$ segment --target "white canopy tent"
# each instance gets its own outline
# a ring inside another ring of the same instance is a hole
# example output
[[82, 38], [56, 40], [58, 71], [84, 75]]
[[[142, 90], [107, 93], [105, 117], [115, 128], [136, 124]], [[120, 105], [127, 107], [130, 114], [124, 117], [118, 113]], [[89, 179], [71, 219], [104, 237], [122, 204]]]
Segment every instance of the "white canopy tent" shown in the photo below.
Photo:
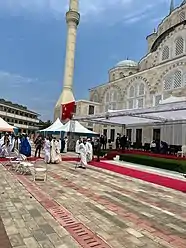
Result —
[[77, 121], [72, 120], [68, 121], [64, 126], [63, 124], [63, 127], [58, 129], [57, 131], [68, 133], [71, 132], [69, 133], [79, 134], [90, 135], [94, 136], [98, 135], [98, 134], [86, 128]]
[[45, 129], [39, 131], [42, 132], [55, 132], [62, 128], [63, 128], [64, 125], [62, 124], [59, 118], [52, 124], [52, 125]]
[[13, 132], [16, 127], [15, 127], [11, 125], [10, 125], [0, 117], [0, 132]]
[[131, 125], [135, 124], [139, 125], [143, 124], [162, 123], [180, 121], [186, 120], [186, 98], [184, 97], [174, 97], [172, 96], [164, 101], [163, 99], [157, 107], [152, 107], [140, 109], [135, 109], [129, 110], [131, 109], [115, 110], [109, 110], [108, 112], [93, 116], [77, 117], [74, 119], [81, 121], [92, 122], [100, 124], [104, 124]]

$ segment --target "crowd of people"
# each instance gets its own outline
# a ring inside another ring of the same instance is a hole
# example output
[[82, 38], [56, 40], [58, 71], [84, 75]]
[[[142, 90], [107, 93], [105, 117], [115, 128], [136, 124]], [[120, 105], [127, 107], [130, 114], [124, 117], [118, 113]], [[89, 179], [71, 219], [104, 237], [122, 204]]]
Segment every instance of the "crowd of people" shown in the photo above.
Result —
[[[66, 153], [68, 148], [68, 137], [65, 137], [61, 140], [54, 137], [50, 136], [43, 137], [42, 135], [38, 135], [37, 137], [32, 140], [28, 137], [28, 135], [24, 133], [16, 136], [16, 135], [9, 133], [4, 133], [0, 139], [0, 157], [5, 157], [10, 156], [11, 152], [14, 152], [15, 149], [27, 157], [30, 157], [33, 146], [35, 147], [35, 154], [34, 154], [36, 158], [40, 158], [42, 150], [44, 153], [44, 159], [46, 163], [59, 163], [62, 161], [61, 157], [61, 153]], [[78, 155], [80, 159], [79, 168], [86, 168], [88, 163], [92, 161], [95, 154], [97, 157], [97, 161], [101, 160], [100, 159], [100, 154], [102, 147], [101, 138], [92, 139], [88, 138], [89, 139], [83, 138], [78, 138], [75, 145], [75, 151]]]
[[31, 146], [29, 137], [25, 133], [18, 135], [17, 136], [11, 133], [4, 133], [0, 139], [0, 157], [4, 157], [9, 156], [11, 152], [12, 152], [16, 149], [22, 154], [28, 157], [31, 156]]
[[[126, 148], [128, 149], [129, 148], [131, 143], [129, 139], [126, 135], [122, 135], [118, 133], [116, 138], [115, 141], [115, 147], [118, 151], [120, 149], [124, 150]], [[107, 140], [106, 134], [105, 136], [104, 134], [100, 136], [100, 139], [101, 149], [105, 150], [109, 148], [110, 150], [113, 149], [113, 144], [114, 140], [109, 139]]]

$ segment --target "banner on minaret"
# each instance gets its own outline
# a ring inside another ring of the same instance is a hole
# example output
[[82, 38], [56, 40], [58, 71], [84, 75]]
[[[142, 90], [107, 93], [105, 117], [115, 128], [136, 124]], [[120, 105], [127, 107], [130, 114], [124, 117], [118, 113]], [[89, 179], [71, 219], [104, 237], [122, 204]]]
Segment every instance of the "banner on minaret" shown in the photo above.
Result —
[[75, 112], [75, 108], [76, 104], [75, 106], [75, 101], [67, 103], [61, 105], [61, 120], [64, 121], [72, 119], [73, 116]]

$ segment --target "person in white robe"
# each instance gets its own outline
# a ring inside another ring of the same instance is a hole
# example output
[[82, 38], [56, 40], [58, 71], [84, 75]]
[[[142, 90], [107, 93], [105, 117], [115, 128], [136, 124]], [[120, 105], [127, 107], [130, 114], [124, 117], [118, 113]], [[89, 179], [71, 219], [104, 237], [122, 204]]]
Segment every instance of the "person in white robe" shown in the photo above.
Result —
[[68, 142], [68, 138], [66, 137], [64, 138], [65, 144], [64, 151], [62, 152], [67, 153]]
[[45, 158], [44, 159], [46, 163], [50, 163], [51, 157], [51, 142], [49, 138], [50, 137], [46, 137], [44, 144], [44, 148]]
[[3, 151], [4, 137], [6, 136], [2, 136], [0, 140], [0, 156], [3, 156]]
[[15, 136], [13, 135], [11, 136], [10, 137], [10, 152], [13, 152], [15, 147]]
[[82, 143], [82, 140], [79, 144], [79, 149], [80, 159], [80, 163], [78, 167], [79, 168], [86, 169], [87, 163], [87, 152], [86, 147], [86, 143], [84, 140]]
[[56, 151], [56, 155], [57, 163], [60, 163], [62, 160], [61, 155], [61, 151], [60, 153], [61, 149], [61, 141], [60, 140], [56, 140], [55, 143]]
[[56, 139], [52, 139], [51, 144], [51, 163], [56, 163], [54, 164], [61, 162], [61, 157], [59, 147], [59, 141], [58, 143]]
[[82, 141], [80, 137], [76, 142], [75, 151], [78, 155], [80, 153], [79, 150], [79, 146]]
[[90, 138], [89, 140], [88, 138], [86, 143], [87, 157], [87, 162], [91, 162], [93, 158], [93, 148], [91, 142]]
[[4, 143], [4, 140], [5, 136], [2, 136], [0, 140], [0, 145], [1, 147]]
[[10, 154], [10, 144], [9, 135], [6, 134], [4, 137], [4, 141], [2, 145], [1, 146], [1, 156], [4, 157], [11, 155]]

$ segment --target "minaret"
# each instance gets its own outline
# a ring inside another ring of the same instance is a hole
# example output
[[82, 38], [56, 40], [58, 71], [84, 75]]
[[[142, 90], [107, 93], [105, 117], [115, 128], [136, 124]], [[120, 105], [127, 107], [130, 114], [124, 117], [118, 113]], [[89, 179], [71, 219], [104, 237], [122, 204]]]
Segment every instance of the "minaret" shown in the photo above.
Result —
[[171, 0], [170, 5], [170, 15], [174, 10], [174, 0]]
[[66, 51], [65, 66], [64, 70], [63, 89], [59, 98], [56, 104], [54, 112], [54, 119], [55, 121], [58, 117], [61, 120], [65, 121], [66, 119], [70, 119], [71, 114], [74, 112], [75, 104], [75, 100], [73, 94], [73, 83], [74, 69], [75, 51], [76, 41], [77, 27], [79, 23], [80, 19], [79, 8], [79, 0], [70, 0], [69, 9], [67, 13], [66, 14], [67, 32]]

